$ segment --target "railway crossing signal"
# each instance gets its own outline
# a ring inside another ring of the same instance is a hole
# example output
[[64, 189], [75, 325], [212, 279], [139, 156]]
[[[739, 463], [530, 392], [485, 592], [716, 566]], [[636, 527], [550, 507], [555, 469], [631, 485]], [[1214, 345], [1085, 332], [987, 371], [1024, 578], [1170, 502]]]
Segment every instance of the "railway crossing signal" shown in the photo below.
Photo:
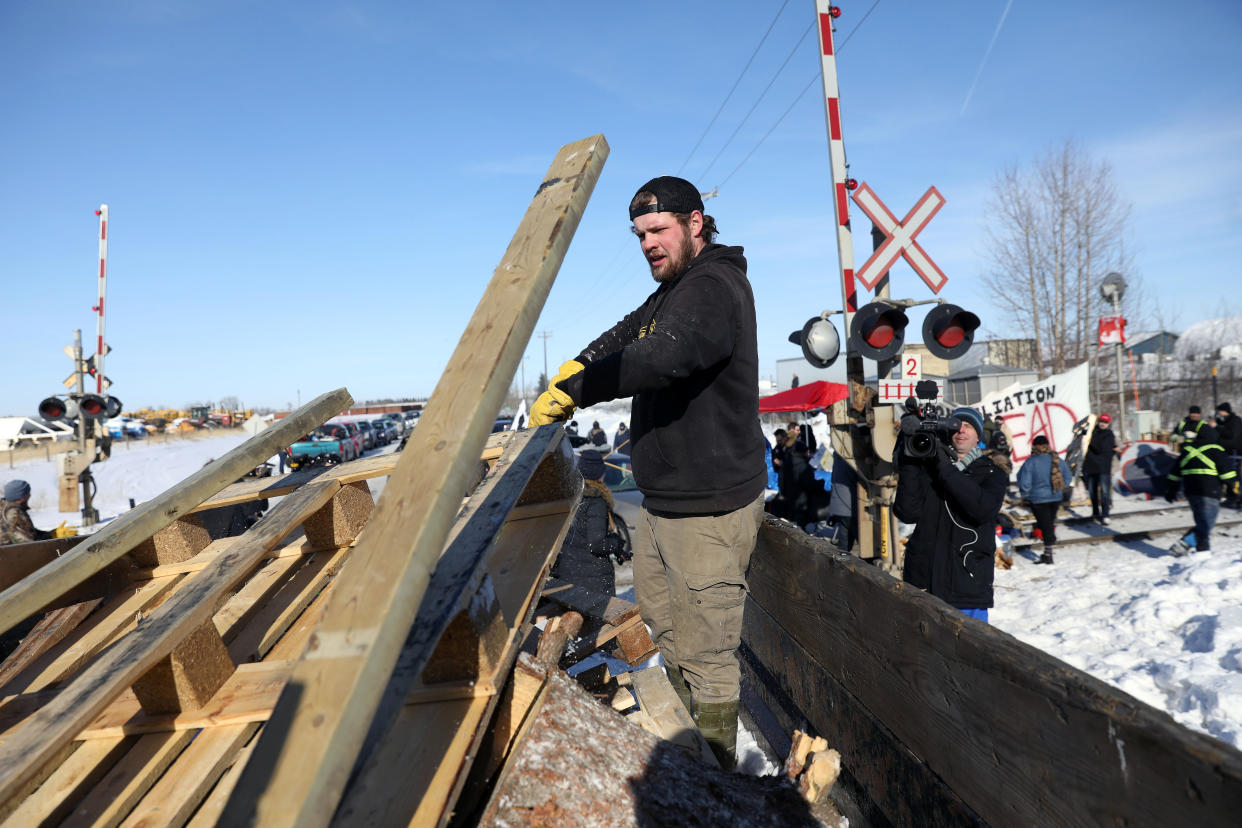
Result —
[[819, 368], [826, 368], [832, 365], [840, 354], [840, 338], [834, 325], [824, 316], [810, 318], [801, 329], [790, 334], [789, 341], [794, 344], [800, 345], [805, 359], [813, 366]]
[[893, 359], [901, 351], [904, 343], [904, 332], [909, 320], [901, 306], [880, 301], [867, 304], [858, 310], [850, 323], [849, 347], [863, 356], [878, 361]]
[[44, 419], [51, 422], [76, 419], [78, 412], [77, 403], [71, 399], [64, 400], [54, 396], [45, 399], [38, 405], [38, 414]]
[[978, 316], [953, 304], [941, 304], [932, 309], [923, 322], [923, 339], [931, 353], [944, 359], [955, 359], [964, 355], [969, 349], [973, 341], [974, 332], [981, 324]]
[[936, 188], [931, 186], [900, 222], [865, 182], [851, 195], [854, 201], [887, 238], [875, 250], [872, 255], [854, 275], [868, 290], [873, 290], [899, 257], [904, 258], [934, 292], [939, 293], [948, 278], [915, 240], [946, 201]]

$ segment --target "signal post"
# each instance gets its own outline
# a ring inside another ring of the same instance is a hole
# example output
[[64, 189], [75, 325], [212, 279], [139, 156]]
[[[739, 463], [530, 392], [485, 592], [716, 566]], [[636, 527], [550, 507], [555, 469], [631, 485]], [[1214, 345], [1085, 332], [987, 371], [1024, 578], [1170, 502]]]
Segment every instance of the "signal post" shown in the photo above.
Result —
[[[892, 572], [900, 572], [903, 562], [891, 509], [898, 481], [891, 460], [895, 446], [895, 406], [877, 401], [877, 389], [866, 384], [863, 358], [876, 360], [878, 383], [882, 383], [900, 358], [908, 319], [904, 310], [916, 305], [937, 303], [924, 322], [922, 334], [929, 351], [948, 360], [961, 355], [970, 348], [979, 320], [975, 314], [941, 300], [891, 300], [888, 273], [899, 257], [905, 259], [933, 292], [938, 294], [948, 278], [915, 240], [946, 201], [933, 186], [899, 222], [869, 186], [849, 177], [845, 156], [833, 26], [842, 11], [827, 0], [816, 0], [823, 84], [842, 295], [842, 311], [847, 341], [845, 357], [849, 396], [833, 406], [829, 414], [832, 450], [857, 473], [857, 554]], [[826, 310], [789, 336], [811, 364], [824, 369], [840, 356], [840, 338], [829, 318], [839, 311]], [[856, 205], [873, 221], [873, 255], [855, 272], [849, 211], [850, 192]], [[874, 292], [873, 302], [859, 308], [857, 294], [858, 284]]]

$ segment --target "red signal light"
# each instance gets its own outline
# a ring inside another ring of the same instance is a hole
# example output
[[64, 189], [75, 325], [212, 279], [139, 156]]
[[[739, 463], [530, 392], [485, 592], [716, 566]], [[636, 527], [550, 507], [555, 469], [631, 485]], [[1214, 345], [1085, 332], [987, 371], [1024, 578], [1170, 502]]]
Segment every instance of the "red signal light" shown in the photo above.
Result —
[[831, 17], [835, 18], [839, 18], [842, 12], [840, 8], [832, 5], [829, 9], [829, 13]]
[[924, 320], [923, 327], [923, 339], [931, 353], [943, 359], [955, 359], [964, 355], [972, 345], [974, 332], [980, 325], [980, 318], [973, 313], [953, 304], [942, 304], [932, 309]]
[[106, 409], [106, 401], [100, 396], [93, 394], [87, 394], [82, 396], [79, 402], [79, 409], [83, 416], [92, 419], [96, 419], [104, 416]]
[[67, 411], [66, 404], [58, 398], [54, 397], [50, 397], [42, 401], [38, 407], [38, 412], [40, 416], [47, 420], [52, 421], [58, 420], [64, 417]]
[[899, 307], [882, 302], [874, 302], [866, 305], [855, 314], [850, 327], [850, 349], [856, 351], [867, 358], [879, 361], [894, 358], [901, 350], [904, 343], [904, 332], [909, 320], [903, 310]]

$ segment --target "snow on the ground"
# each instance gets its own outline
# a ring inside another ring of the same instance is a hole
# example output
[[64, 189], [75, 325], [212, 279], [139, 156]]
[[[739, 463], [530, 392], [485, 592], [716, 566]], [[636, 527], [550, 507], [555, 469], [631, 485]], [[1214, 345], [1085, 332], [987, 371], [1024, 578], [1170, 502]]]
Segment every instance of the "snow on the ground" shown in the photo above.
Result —
[[[189, 476], [208, 462], [225, 454], [250, 437], [243, 430], [232, 430], [200, 436], [169, 437], [167, 442], [161, 434], [149, 439], [114, 442], [111, 459], [92, 464], [91, 471], [97, 486], [93, 504], [100, 514], [101, 523], [130, 509], [131, 497], [136, 505], [157, 496]], [[25, 479], [31, 486], [31, 516], [35, 526], [41, 529], [49, 529], [64, 521], [71, 525], [80, 525], [80, 513], [59, 513], [58, 508], [58, 483], [55, 456], [50, 462], [42, 458], [16, 463], [13, 468], [0, 467], [0, 480]]]
[[[1222, 527], [1212, 534], [1212, 550], [1174, 558], [1166, 551], [1174, 537], [1162, 536], [1153, 541], [1107, 542], [1058, 547], [1053, 566], [1033, 565], [1034, 553], [1018, 554], [1013, 569], [995, 573], [995, 606], [989, 615], [992, 625], [1166, 712], [1183, 725], [1207, 733], [1237, 747], [1242, 743], [1242, 527]], [[1232, 519], [1238, 513], [1222, 509], [1221, 520]]]
[[[1035, 566], [1032, 553], [1018, 553], [1013, 570], [996, 572], [996, 606], [990, 614], [994, 626], [1165, 711], [1186, 726], [1203, 731], [1236, 746], [1242, 745], [1242, 527], [1222, 527], [1213, 534], [1211, 551], [1174, 558], [1165, 551], [1173, 538], [1117, 544], [1109, 541], [1059, 547], [1054, 566]], [[137, 503], [153, 498], [242, 442], [247, 435], [237, 432], [192, 439], [152, 440], [115, 445], [111, 460], [91, 466], [98, 483], [97, 506], [104, 521], [129, 509], [130, 497]], [[37, 527], [47, 529], [61, 522], [80, 523], [78, 514], [57, 512], [56, 463], [40, 459], [0, 468], [0, 485], [14, 478], [26, 479], [32, 486], [32, 517]], [[765, 757], [744, 727], [739, 734], [739, 758], [743, 768], [760, 773], [775, 772], [775, 757]], [[628, 414], [627, 406], [617, 405], [606, 413], [600, 405], [591, 410], [583, 433], [595, 418], [611, 433]], [[1140, 511], [1164, 504], [1117, 498], [1114, 509], [1114, 530], [1127, 512]], [[618, 593], [632, 601], [632, 574], [624, 566], [618, 570]], [[1221, 510], [1222, 521], [1238, 516], [1233, 510]]]

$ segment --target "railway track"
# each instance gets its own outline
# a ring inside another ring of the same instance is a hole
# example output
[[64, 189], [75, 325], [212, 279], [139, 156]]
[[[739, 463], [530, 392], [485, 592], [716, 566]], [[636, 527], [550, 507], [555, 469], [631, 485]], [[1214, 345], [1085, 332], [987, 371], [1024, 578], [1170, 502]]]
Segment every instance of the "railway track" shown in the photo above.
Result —
[[[1159, 537], [1178, 537], [1194, 529], [1188, 505], [1181, 505], [1164, 508], [1118, 515], [1114, 513], [1110, 526], [1099, 525], [1092, 518], [1076, 516], [1058, 520], [1057, 547], [1063, 546], [1099, 542], [1121, 542], [1152, 539]], [[1223, 510], [1216, 524], [1216, 529], [1242, 524], [1242, 517], [1234, 510]], [[1028, 536], [1014, 539], [1014, 549], [1021, 549], [1042, 546], [1042, 541], [1034, 540]], [[1025, 532], [1028, 525], [1025, 521], [1021, 524]]]

